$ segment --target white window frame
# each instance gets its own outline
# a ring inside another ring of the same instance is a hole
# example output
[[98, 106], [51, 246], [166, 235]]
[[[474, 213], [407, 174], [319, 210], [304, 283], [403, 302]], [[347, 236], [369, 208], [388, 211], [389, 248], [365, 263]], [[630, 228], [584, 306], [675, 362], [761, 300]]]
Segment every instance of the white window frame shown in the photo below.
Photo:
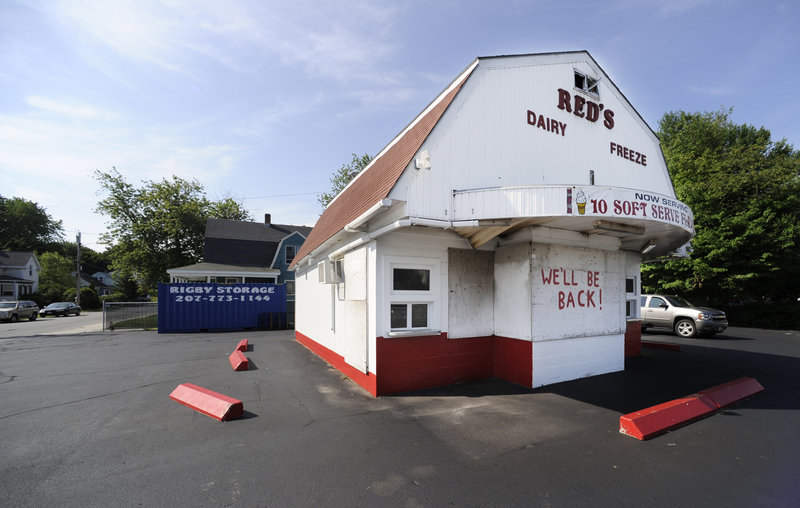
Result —
[[583, 92], [594, 97], [599, 98], [599, 90], [598, 85], [601, 79], [592, 77], [587, 74], [576, 69], [574, 69], [574, 75], [582, 77], [584, 85], [585, 86], [581, 87], [575, 85], [575, 89]]
[[[387, 262], [386, 283], [388, 296], [385, 308], [385, 324], [389, 337], [417, 335], [432, 335], [440, 333], [438, 311], [441, 301], [440, 289], [441, 261], [437, 259], [419, 258], [408, 258], [403, 260], [397, 259]], [[394, 290], [394, 269], [428, 270], [429, 276], [429, 290]], [[391, 317], [391, 311], [392, 305], [407, 305], [407, 321], [405, 327], [392, 328]], [[425, 327], [412, 327], [412, 306], [416, 304], [424, 304], [427, 308], [427, 322]]]
[[[284, 248], [284, 262], [287, 266], [288, 265], [293, 261], [296, 256], [298, 251], [298, 247], [294, 245], [285, 245]], [[293, 249], [293, 254], [291, 259], [288, 259], [288, 251], [290, 248]]]
[[[631, 277], [626, 276], [624, 281], [626, 294], [625, 300], [626, 302], [626, 319], [631, 320], [641, 319], [640, 288], [639, 277], [635, 276]], [[633, 288], [633, 292], [629, 292], [627, 289], [629, 279], [632, 281]]]

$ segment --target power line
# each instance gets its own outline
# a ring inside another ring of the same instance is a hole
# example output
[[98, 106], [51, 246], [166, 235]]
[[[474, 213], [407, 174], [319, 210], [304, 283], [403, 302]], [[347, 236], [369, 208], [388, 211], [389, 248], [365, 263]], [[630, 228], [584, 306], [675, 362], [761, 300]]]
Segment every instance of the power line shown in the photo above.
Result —
[[259, 196], [254, 196], [238, 198], [242, 200], [270, 198], [283, 197], [301, 196], [308, 195], [316, 195], [324, 193], [328, 191], [320, 191], [316, 192], [297, 193], [287, 194], [282, 194]]

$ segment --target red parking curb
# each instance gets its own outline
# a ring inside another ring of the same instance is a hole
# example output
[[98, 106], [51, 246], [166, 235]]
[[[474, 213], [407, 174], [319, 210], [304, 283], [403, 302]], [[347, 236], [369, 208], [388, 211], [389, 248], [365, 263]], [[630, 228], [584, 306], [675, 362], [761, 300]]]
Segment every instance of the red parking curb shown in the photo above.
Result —
[[249, 361], [241, 351], [237, 349], [229, 356], [229, 360], [232, 367], [234, 371], [243, 371], [249, 369]]
[[716, 411], [719, 407], [705, 394], [694, 394], [689, 396], [677, 399], [625, 415], [620, 417], [620, 432], [641, 440], [645, 440], [690, 422], [704, 417]]
[[248, 343], [248, 339], [242, 339], [237, 345], [235, 349], [243, 352], [247, 352], [249, 344]]
[[226, 421], [238, 418], [243, 415], [243, 403], [238, 400], [198, 386], [190, 383], [184, 383], [177, 386], [170, 395], [170, 399], [186, 406], [210, 417], [222, 421]]
[[764, 391], [764, 387], [753, 378], [743, 377], [699, 392], [689, 396], [681, 398], [628, 414], [620, 417], [620, 433], [626, 434], [641, 440], [645, 440], [683, 425], [704, 417], [720, 409]]
[[764, 387], [753, 378], [747, 377], [743, 377], [699, 392], [710, 397], [719, 408], [728, 406], [764, 391]]

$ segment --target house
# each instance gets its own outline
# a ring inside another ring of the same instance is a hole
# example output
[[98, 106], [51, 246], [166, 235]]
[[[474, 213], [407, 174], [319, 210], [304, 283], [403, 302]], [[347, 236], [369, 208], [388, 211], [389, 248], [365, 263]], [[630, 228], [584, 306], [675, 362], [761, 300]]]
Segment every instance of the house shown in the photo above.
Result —
[[0, 251], [0, 299], [9, 300], [25, 299], [29, 295], [38, 291], [39, 279], [39, 274], [41, 267], [34, 252], [28, 251]]
[[93, 273], [90, 277], [90, 283], [94, 286], [95, 290], [99, 296], [108, 296], [115, 292], [115, 283], [112, 274], [101, 271]]
[[414, 390], [494, 376], [530, 388], [624, 369], [625, 356], [638, 354], [641, 338], [639, 307], [641, 262], [685, 255], [694, 231], [692, 210], [677, 198], [656, 135], [588, 51], [477, 58], [397, 136], [375, 158], [327, 207], [291, 264], [297, 276], [296, 339], [374, 395]]
[[207, 282], [227, 284], [234, 283], [269, 283], [286, 284], [287, 302], [289, 308], [290, 322], [293, 315], [294, 295], [294, 272], [287, 269], [311, 230], [308, 226], [272, 224], [270, 214], [265, 214], [265, 219], [263, 223], [222, 219], [208, 219], [205, 233], [203, 262], [187, 266], [169, 269], [170, 282]]

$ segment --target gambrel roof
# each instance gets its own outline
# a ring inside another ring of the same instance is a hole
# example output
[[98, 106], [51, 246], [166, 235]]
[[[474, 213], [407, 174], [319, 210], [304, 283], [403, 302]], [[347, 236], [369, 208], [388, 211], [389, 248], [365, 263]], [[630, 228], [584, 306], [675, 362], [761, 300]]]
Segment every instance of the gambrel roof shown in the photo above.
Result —
[[270, 266], [283, 239], [297, 233], [306, 238], [312, 229], [307, 226], [301, 226], [220, 219], [208, 219], [205, 232], [204, 262], [209, 263], [218, 263], [228, 265], [253, 266]]

